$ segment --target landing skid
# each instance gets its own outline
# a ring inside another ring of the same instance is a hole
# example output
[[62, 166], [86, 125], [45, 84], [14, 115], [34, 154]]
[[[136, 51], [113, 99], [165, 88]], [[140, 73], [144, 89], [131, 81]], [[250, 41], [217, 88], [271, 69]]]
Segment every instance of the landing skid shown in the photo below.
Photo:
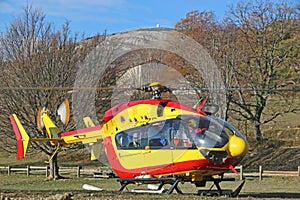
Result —
[[[116, 181], [120, 182], [121, 186], [119, 190], [119, 191], [123, 191], [126, 186], [130, 184], [159, 184], [157, 188], [153, 189], [144, 189], [146, 190], [136, 189], [132, 190], [132, 192], [141, 193], [160, 193], [169, 194], [173, 193], [174, 189], [179, 194], [183, 194], [183, 192], [179, 189], [178, 184], [181, 181], [177, 178], [172, 177], [168, 178], [120, 178]], [[237, 197], [240, 192], [245, 182], [244, 180], [234, 191], [230, 190], [222, 190], [219, 184], [220, 182], [225, 181], [233, 181], [236, 179], [228, 179], [220, 178], [222, 179], [217, 179], [211, 177], [205, 181], [211, 181], [214, 183], [210, 189], [208, 190], [198, 190], [198, 195], [205, 196], [218, 196]], [[172, 185], [168, 189], [164, 189], [163, 186], [167, 184], [168, 184]], [[216, 186], [217, 190], [212, 190], [213, 186]]]
[[[123, 190], [127, 185], [132, 184], [159, 184], [159, 186], [154, 190], [133, 190], [133, 192], [153, 193], [158, 193], [171, 194], [175, 189], [177, 193], [182, 194], [183, 194], [181, 190], [178, 187], [178, 183], [180, 182], [178, 178], [126, 178], [122, 179], [120, 178], [116, 180], [119, 182], [120, 182], [121, 186], [119, 190], [119, 191], [123, 191]], [[170, 188], [166, 189], [163, 188], [164, 184], [165, 186], [166, 184], [170, 184], [171, 186]]]
[[[210, 181], [213, 181], [214, 184], [212, 186], [209, 190], [198, 190], [198, 195], [205, 196], [220, 196], [233, 197], [237, 197], [240, 192], [242, 188], [245, 183], [245, 179], [234, 191], [230, 190], [224, 190], [220, 187], [219, 183], [223, 181], [234, 181], [231, 179], [217, 179], [211, 178]], [[217, 190], [212, 190], [213, 186], [216, 186]]]

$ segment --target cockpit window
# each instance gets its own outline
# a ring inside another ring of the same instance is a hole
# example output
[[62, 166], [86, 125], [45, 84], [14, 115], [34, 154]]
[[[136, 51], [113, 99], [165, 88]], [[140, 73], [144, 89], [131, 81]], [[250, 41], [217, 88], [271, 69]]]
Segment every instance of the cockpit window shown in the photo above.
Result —
[[145, 149], [147, 146], [151, 149], [186, 149], [199, 147], [212, 148], [219, 148], [224, 146], [228, 141], [228, 134], [225, 132], [229, 130], [232, 131], [232, 127], [227, 126], [215, 119], [210, 117], [198, 116], [179, 116], [179, 117], [172, 119], [165, 120], [152, 123], [139, 127], [131, 129], [118, 133], [115, 138], [118, 149]]
[[166, 121], [160, 121], [148, 125], [146, 129], [147, 129], [147, 132], [149, 143], [150, 148], [157, 147], [163, 147], [169, 145], [170, 140], [169, 133], [170, 124]]
[[118, 133], [115, 138], [116, 143], [118, 149], [144, 149], [148, 146], [151, 149], [167, 149], [174, 148], [178, 149], [183, 148], [188, 148], [192, 147], [193, 143], [187, 126], [181, 123], [181, 121], [177, 119], [171, 119], [169, 120], [159, 121], [136, 128], [131, 129]]
[[117, 148], [120, 149], [144, 149], [148, 146], [150, 148], [156, 149], [159, 148], [164, 148], [170, 145], [169, 129], [170, 125], [165, 121], [160, 121], [158, 122], [152, 123], [150, 124], [120, 132], [116, 136], [115, 141], [116, 139]]
[[143, 140], [142, 140], [144, 133], [142, 132], [143, 130], [143, 128], [136, 128], [128, 130], [118, 133], [115, 138], [116, 144], [118, 149], [135, 149], [133, 148], [141, 149], [143, 144]]

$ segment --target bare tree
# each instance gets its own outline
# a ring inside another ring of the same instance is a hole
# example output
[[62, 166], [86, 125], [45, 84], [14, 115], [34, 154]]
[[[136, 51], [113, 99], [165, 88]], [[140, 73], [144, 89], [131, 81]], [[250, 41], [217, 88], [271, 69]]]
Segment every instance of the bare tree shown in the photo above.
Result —
[[[14, 135], [7, 116], [16, 112], [31, 137], [46, 137], [45, 131], [39, 132], [36, 125], [36, 116], [38, 107], [46, 105], [52, 112], [61, 103], [66, 96], [66, 89], [72, 87], [76, 70], [76, 64], [83, 59], [88, 51], [90, 43], [83, 42], [78, 46], [78, 34], [71, 34], [68, 20], [63, 26], [61, 30], [56, 30], [54, 26], [46, 21], [46, 15], [40, 10], [27, 5], [23, 11], [23, 15], [13, 21], [4, 33], [1, 34], [0, 41], [2, 60], [0, 80], [1, 92], [0, 96], [1, 108], [1, 137], [1, 142], [6, 150], [11, 151], [15, 150]], [[53, 155], [50, 164], [50, 178], [59, 178], [57, 162], [57, 154], [54, 154], [54, 147], [49, 143], [31, 143], [34, 148], [48, 155], [49, 159]], [[71, 127], [61, 127], [65, 130]]]
[[[232, 85], [236, 87], [249, 88], [249, 90], [238, 90], [232, 97], [231, 101], [235, 106], [231, 109], [244, 119], [249, 120], [254, 126], [255, 136], [258, 141], [262, 141], [261, 125], [268, 123], [284, 113], [299, 111], [292, 103], [292, 98], [288, 96], [288, 93], [279, 93], [280, 88], [291, 89], [288, 85], [293, 84], [297, 65], [299, 53], [299, 46], [292, 42], [299, 36], [299, 28], [297, 24], [299, 17], [294, 6], [283, 1], [278, 4], [267, 1], [258, 0], [256, 1], [242, 2], [238, 3], [236, 7], [230, 9], [229, 20], [238, 27], [238, 36], [235, 45], [239, 47], [239, 58], [241, 62], [237, 65], [233, 65], [235, 83]], [[285, 104], [274, 109], [268, 113], [264, 112], [267, 106], [267, 102], [271, 96], [276, 96], [285, 100]]]

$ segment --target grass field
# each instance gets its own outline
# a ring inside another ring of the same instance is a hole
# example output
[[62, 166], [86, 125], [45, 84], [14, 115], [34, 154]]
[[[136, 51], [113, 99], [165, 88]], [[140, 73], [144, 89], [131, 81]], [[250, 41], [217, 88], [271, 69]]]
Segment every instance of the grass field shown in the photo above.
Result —
[[[0, 199], [7, 197], [11, 199], [58, 199], [54, 195], [69, 192], [73, 193], [73, 199], [190, 199], [199, 199], [200, 197], [195, 195], [198, 189], [193, 185], [187, 183], [178, 185], [186, 195], [180, 195], [175, 193], [171, 195], [137, 194], [133, 194], [127, 191], [121, 192], [117, 192], [120, 186], [118, 182], [114, 179], [78, 178], [73, 175], [68, 176], [69, 178], [53, 181], [46, 180], [45, 175], [32, 175], [28, 177], [24, 174], [20, 174], [14, 173], [10, 176], [0, 173]], [[299, 125], [299, 114], [290, 114], [280, 118], [264, 127], [264, 137], [270, 140], [278, 141], [283, 146], [277, 146], [264, 144], [261, 148], [257, 148], [256, 152], [252, 151], [249, 154], [253, 155], [251, 162], [265, 165], [269, 164], [268, 168], [274, 166], [281, 170], [280, 166], [282, 165], [283, 170], [289, 170], [288, 165], [296, 170], [300, 163], [299, 145], [300, 132]], [[239, 199], [281, 199], [285, 198], [292, 199], [300, 199], [300, 177], [275, 177], [265, 178], [260, 182], [256, 176], [255, 178], [247, 178], [244, 186], [240, 194]], [[59, 153], [59, 165], [85, 165], [93, 167], [97, 167], [98, 162], [96, 164], [89, 161], [89, 152], [86, 149], [74, 150], [63, 151]], [[15, 159], [15, 154], [4, 152], [0, 150], [0, 165], [20, 166], [33, 165], [44, 165], [43, 161], [48, 159], [44, 155], [40, 153], [29, 155], [24, 159], [20, 161]], [[102, 192], [95, 192], [87, 191], [82, 189], [82, 184], [88, 184], [103, 188]], [[234, 183], [221, 183], [222, 189], [234, 189], [241, 183], [238, 181]], [[225, 199], [223, 198], [215, 198], [203, 197], [200, 199]], [[137, 186], [130, 185], [129, 190]], [[252, 150], [254, 144], [250, 144]], [[266, 155], [261, 155], [264, 151]]]
[[[180, 189], [186, 194], [182, 195], [175, 193], [170, 195], [162, 194], [134, 194], [125, 190], [122, 192], [117, 192], [120, 186], [116, 179], [79, 178], [73, 177], [54, 181], [50, 181], [45, 178], [45, 176], [39, 175], [33, 175], [29, 177], [23, 174], [12, 174], [10, 177], [5, 174], [0, 174], [0, 192], [2, 197], [8, 197], [11, 199], [43, 199], [55, 196], [57, 194], [62, 194], [68, 192], [73, 192], [73, 199], [199, 199], [199, 196], [196, 196], [197, 188], [193, 185], [189, 183], [179, 184]], [[297, 177], [270, 177], [260, 181], [256, 178], [248, 178], [240, 194], [239, 198], [248, 199], [254, 199], [258, 198], [263, 199], [278, 199], [283, 198], [300, 199], [300, 179]], [[82, 189], [82, 184], [90, 184], [101, 188], [104, 190], [99, 192], [93, 192]], [[221, 183], [221, 187], [225, 189], [234, 189], [239, 185], [240, 181], [232, 183], [225, 182]], [[139, 188], [144, 186], [131, 185], [127, 187], [129, 191], [134, 188]], [[216, 198], [205, 197], [204, 199], [224, 199], [224, 197]], [[210, 186], [208, 183], [207, 188]]]

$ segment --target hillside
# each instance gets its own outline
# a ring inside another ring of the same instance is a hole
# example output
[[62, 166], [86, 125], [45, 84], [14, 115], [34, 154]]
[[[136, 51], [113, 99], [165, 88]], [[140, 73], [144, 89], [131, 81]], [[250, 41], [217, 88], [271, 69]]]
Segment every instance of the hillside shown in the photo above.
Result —
[[264, 144], [260, 144], [250, 143], [251, 147], [250, 152], [245, 158], [242, 163], [246, 170], [250, 170], [254, 169], [257, 170], [259, 165], [262, 165], [266, 169], [270, 170], [289, 171], [297, 171], [298, 166], [300, 166], [300, 147], [292, 146], [288, 146], [281, 141], [277, 140], [271, 141], [265, 141]]
[[246, 168], [254, 169], [252, 168], [258, 169], [258, 166], [261, 165], [265, 168], [269, 170], [288, 170], [297, 171], [297, 167], [300, 166], [300, 128], [290, 128], [288, 129], [280, 129], [266, 130], [264, 134], [267, 139], [265, 140], [263, 144], [258, 144], [253, 141], [249, 141], [251, 148], [249, 153], [243, 162]]

